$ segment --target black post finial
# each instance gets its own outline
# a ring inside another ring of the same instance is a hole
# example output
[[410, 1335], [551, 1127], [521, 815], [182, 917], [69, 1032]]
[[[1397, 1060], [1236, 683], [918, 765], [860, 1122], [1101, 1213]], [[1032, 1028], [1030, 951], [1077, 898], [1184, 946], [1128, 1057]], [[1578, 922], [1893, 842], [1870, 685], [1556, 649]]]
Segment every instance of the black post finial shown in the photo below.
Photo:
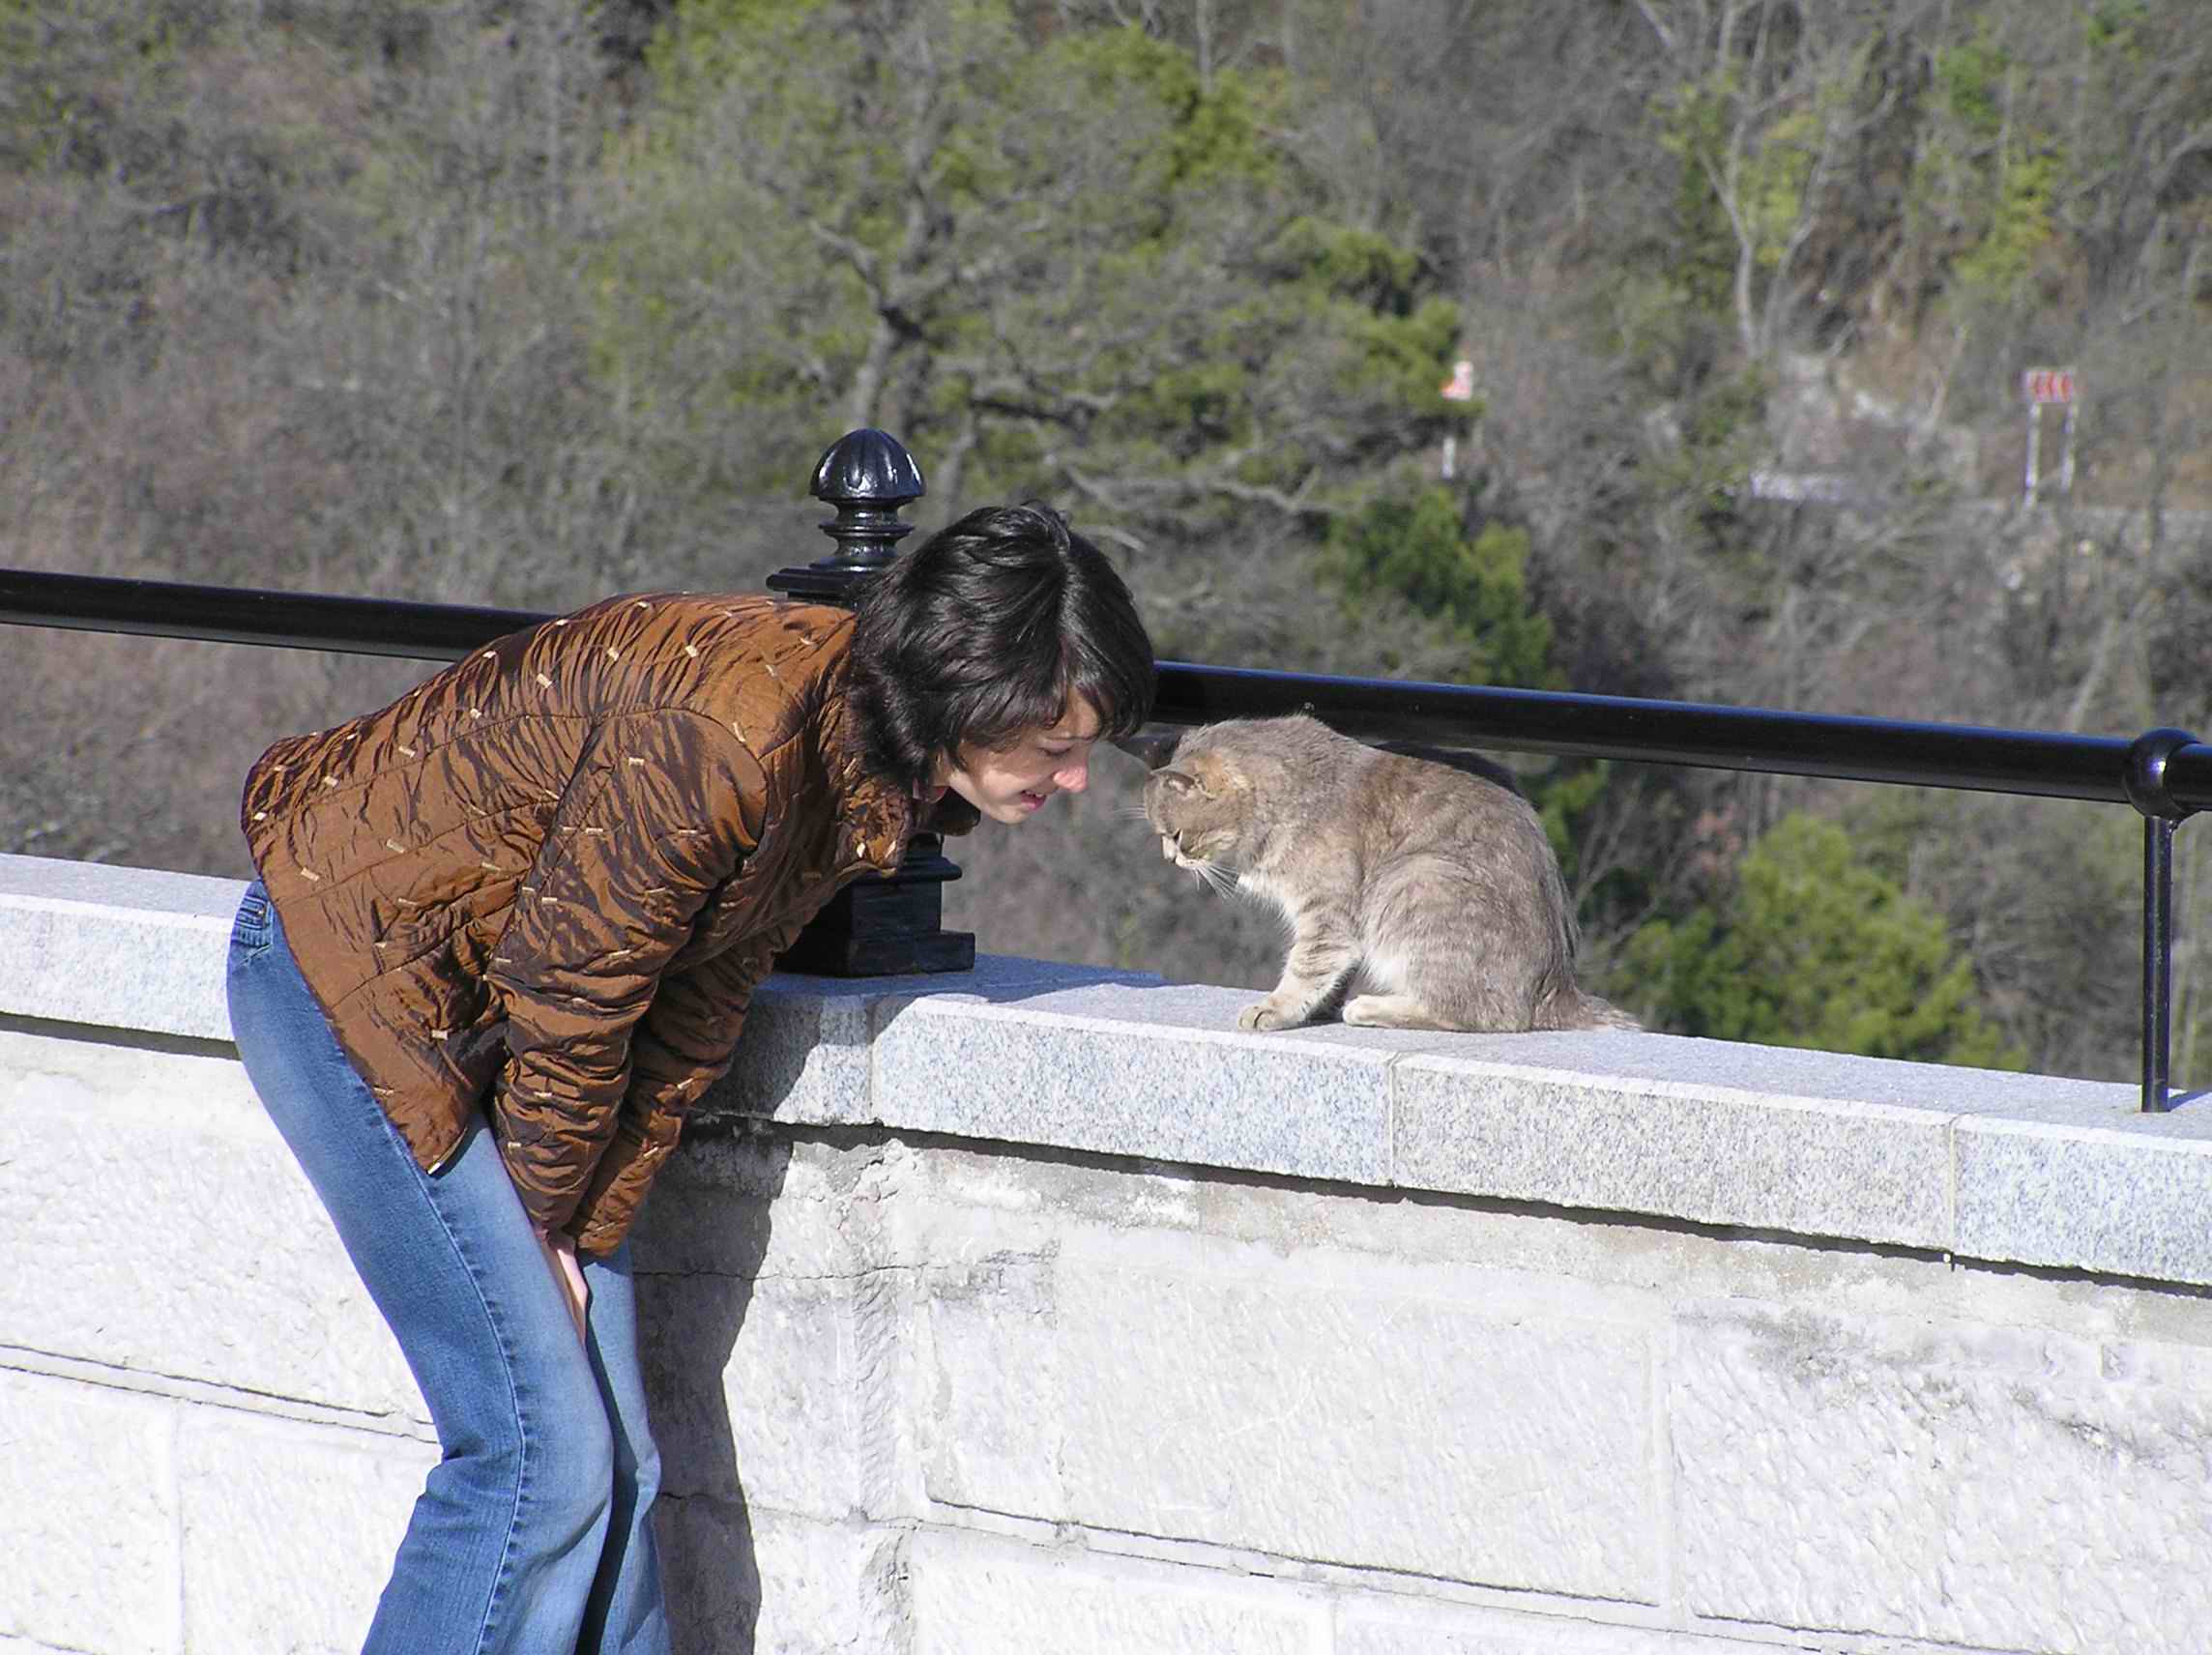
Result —
[[834, 554], [807, 566], [782, 568], [766, 582], [771, 590], [811, 600], [852, 604], [861, 581], [894, 562], [897, 542], [915, 527], [898, 516], [899, 511], [927, 491], [920, 469], [905, 446], [878, 428], [860, 428], [846, 434], [825, 451], [814, 472], [809, 493], [836, 508], [834, 517], [819, 525], [837, 546]]
[[[942, 887], [961, 873], [943, 854], [939, 835], [918, 830], [911, 836], [901, 868], [887, 878], [864, 878], [836, 894], [778, 960], [779, 969], [845, 977], [964, 972], [974, 969], [975, 936], [943, 929]], [[854, 606], [865, 582], [896, 561], [896, 543], [914, 529], [897, 512], [926, 491], [920, 469], [903, 444], [881, 430], [861, 427], [830, 446], [815, 469], [809, 492], [836, 508], [834, 517], [819, 526], [836, 544], [835, 554], [807, 566], [787, 567], [768, 578], [770, 589], [808, 601]]]

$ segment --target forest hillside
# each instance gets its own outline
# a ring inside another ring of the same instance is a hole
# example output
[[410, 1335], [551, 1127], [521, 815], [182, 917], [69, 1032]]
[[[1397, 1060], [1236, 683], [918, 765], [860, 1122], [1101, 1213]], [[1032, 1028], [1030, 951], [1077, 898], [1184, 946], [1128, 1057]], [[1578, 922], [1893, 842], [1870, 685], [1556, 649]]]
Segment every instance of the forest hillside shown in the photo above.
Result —
[[[1044, 497], [1114, 553], [1168, 657], [2110, 734], [2212, 725], [2212, 16], [2198, 0], [0, 0], [0, 566], [557, 610], [619, 590], [751, 585], [824, 549], [804, 482], [826, 444], [863, 423], [897, 433], [927, 474], [922, 529], [991, 500]], [[2139, 825], [2123, 809], [1644, 767], [1512, 761], [1563, 851], [1595, 984], [1658, 1026], [1694, 1033], [2118, 1078], [2135, 1072]], [[234, 799], [265, 742], [379, 703], [426, 666], [6, 628], [0, 850], [243, 874]], [[1103, 754], [1091, 792], [1022, 832], [978, 833], [949, 905], [985, 947], [1227, 981], [1272, 980], [1274, 921], [1176, 880], [1130, 816], [1138, 767]], [[2212, 1062], [2205, 844], [2182, 831], [2176, 1080]], [[2079, 400], [2043, 418], [2042, 490], [2025, 500], [2025, 370], [2074, 369]]]

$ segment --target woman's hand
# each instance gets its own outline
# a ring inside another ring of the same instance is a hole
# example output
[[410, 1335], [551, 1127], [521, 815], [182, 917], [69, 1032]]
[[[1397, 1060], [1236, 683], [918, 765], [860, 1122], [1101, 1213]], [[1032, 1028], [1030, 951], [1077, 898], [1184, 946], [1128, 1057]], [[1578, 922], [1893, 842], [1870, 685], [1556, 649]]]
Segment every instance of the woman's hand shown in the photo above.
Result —
[[536, 1234], [552, 1271], [568, 1301], [579, 1339], [585, 1339], [589, 1291], [582, 1275], [573, 1238], [565, 1234], [549, 1235], [539, 1229]]

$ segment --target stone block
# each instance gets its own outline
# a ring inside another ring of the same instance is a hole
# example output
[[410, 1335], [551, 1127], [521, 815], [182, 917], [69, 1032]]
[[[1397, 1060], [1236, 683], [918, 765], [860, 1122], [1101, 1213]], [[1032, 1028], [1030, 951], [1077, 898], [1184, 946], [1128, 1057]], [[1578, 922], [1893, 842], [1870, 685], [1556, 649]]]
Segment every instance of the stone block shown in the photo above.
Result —
[[879, 1012], [874, 1076], [877, 1114], [888, 1125], [983, 1140], [1041, 1144], [1101, 1153], [1364, 1183], [1380, 1183], [1387, 1166], [1389, 1052], [1157, 1024], [1137, 1014], [1160, 997], [1179, 997], [1182, 991], [1106, 987], [1040, 995], [1015, 1003], [975, 1004], [929, 999], [887, 1002]]
[[705, 1115], [749, 1115], [806, 1124], [865, 1124], [880, 1121], [870, 1088], [870, 1051], [876, 1008], [886, 1002], [923, 998], [963, 1005], [1017, 1002], [1038, 994], [1100, 984], [1156, 983], [1152, 975], [983, 954], [968, 973], [852, 979], [777, 972], [757, 991], [733, 1068], [700, 1102]]
[[663, 1453], [664, 1484], [673, 1495], [753, 1501], [825, 1520], [842, 1520], [871, 1503], [863, 1409], [854, 1359], [861, 1316], [887, 1314], [850, 1281], [666, 1277], [641, 1295], [642, 1333], [655, 1432]]
[[704, 1140], [666, 1169], [639, 1226], [634, 1260], [654, 1415], [671, 1489], [725, 1499], [738, 1495], [830, 1521], [858, 1512], [886, 1516], [898, 1474], [896, 1446], [887, 1422], [897, 1405], [885, 1371], [901, 1326], [902, 1274], [883, 1267], [878, 1208], [904, 1154], [893, 1147], [854, 1150], [742, 1136]]
[[923, 1475], [932, 1500], [1062, 1523], [1523, 1590], [1649, 1603], [1660, 1591], [1647, 1342], [1635, 1324], [1490, 1311], [1475, 1286], [1370, 1270], [1193, 1264], [1124, 1234], [1098, 1248], [975, 1260], [957, 1272], [925, 1268], [917, 1366]]
[[1599, 1625], [1575, 1616], [1587, 1611], [1581, 1606], [1564, 1605], [1553, 1615], [1470, 1606], [1426, 1604], [1403, 1595], [1369, 1593], [1346, 1600], [1337, 1611], [1331, 1655], [1758, 1655], [1777, 1648], [1767, 1640], [1753, 1642], [1647, 1626]]
[[1024, 1257], [1010, 1247], [958, 1263], [947, 1261], [924, 1266], [917, 1318], [916, 1428], [924, 1492], [932, 1501], [1050, 1521], [1078, 1521], [1079, 1501], [1058, 1455], [1072, 1421], [1062, 1414], [1071, 1385], [1062, 1369], [1083, 1363], [1062, 1337], [1075, 1332], [1061, 1316], [1061, 1293], [1078, 1289], [1061, 1276], [1050, 1255]]
[[[1705, 1618], [2063, 1655], [2179, 1655], [2202, 1650], [2212, 1615], [2212, 1579], [2203, 1568], [2205, 1535], [2212, 1534], [2212, 1406], [2206, 1365], [2023, 1327], [1783, 1313], [1724, 1302], [1683, 1312], [1668, 1394], [1684, 1607]], [[2169, 1382], [2194, 1365], [2197, 1383]]]
[[1449, 1056], [1527, 1069], [1547, 1069], [1633, 1089], [1644, 1082], [1669, 1081], [1719, 1093], [1874, 1104], [1950, 1115], [1978, 1109], [2008, 1116], [2046, 1110], [2101, 1112], [2132, 1095], [2133, 1089], [2099, 1082], [1846, 1055], [1816, 1050], [1619, 1031], [1443, 1036], [1461, 1044]]
[[184, 1411], [179, 1442], [186, 1655], [234, 1655], [241, 1649], [354, 1651], [368, 1626], [416, 1497], [439, 1452], [431, 1443], [263, 1417], [234, 1409], [199, 1408]]
[[916, 1535], [910, 1553], [914, 1655], [1308, 1655], [1326, 1647], [1326, 1602], [1309, 1589], [1217, 1571], [1169, 1568], [1090, 1553], [1080, 1548], [1038, 1548], [969, 1534], [927, 1532]]
[[0, 1014], [219, 1040], [230, 1038], [223, 977], [226, 945], [243, 881], [9, 855], [0, 857], [0, 957], [9, 963], [0, 976]]
[[161, 1655], [180, 1649], [181, 1559], [179, 1554], [175, 1415], [164, 1401], [0, 1368], [0, 1560], [6, 1585], [0, 1592], [0, 1639], [17, 1638], [73, 1650]]
[[0, 1031], [0, 1156], [17, 1171], [0, 1183], [0, 1252], [42, 1260], [41, 1269], [0, 1272], [0, 1341], [136, 1372], [182, 1378], [376, 1415], [422, 1420], [421, 1401], [401, 1355], [352, 1269], [320, 1205], [232, 1060]]
[[656, 1508], [656, 1536], [659, 1543], [674, 1645], [685, 1655], [753, 1655], [760, 1610], [761, 1582], [749, 1511], [742, 1499], [680, 1494], [665, 1489]]
[[699, 1497], [662, 1502], [658, 1523], [675, 1647], [685, 1655], [851, 1655], [852, 1651], [906, 1650], [908, 1618], [904, 1531], [850, 1523], [825, 1523], [737, 1500]]
[[859, 980], [824, 987], [830, 979], [772, 976], [756, 991], [730, 1071], [702, 1097], [694, 1115], [698, 1120], [723, 1116], [770, 1117], [793, 1123], [839, 1125], [868, 1118], [870, 1010], [882, 988], [876, 980]]
[[713, 1122], [703, 1132], [687, 1130], [682, 1147], [659, 1174], [633, 1232], [633, 1266], [641, 1278], [668, 1274], [714, 1274], [751, 1279], [764, 1273], [824, 1277], [856, 1273], [867, 1263], [861, 1229], [854, 1220], [858, 1185], [867, 1175], [868, 1153], [845, 1153], [815, 1144], [799, 1144], [749, 1123]]
[[1894, 1105], [1719, 1088], [1701, 1082], [1577, 1072], [1419, 1055], [1398, 1065], [1392, 1179], [1403, 1186], [1829, 1236], [1936, 1248], [1948, 1240], [1949, 1119], [1944, 1114]]
[[2212, 1230], [2204, 1216], [2212, 1207], [2212, 1105], [2190, 1105], [2166, 1115], [2128, 1114], [2110, 1126], [1977, 1118], [1960, 1120], [1956, 1131], [1957, 1251], [1976, 1258], [2062, 1266], [2201, 1286], [2212, 1285]]

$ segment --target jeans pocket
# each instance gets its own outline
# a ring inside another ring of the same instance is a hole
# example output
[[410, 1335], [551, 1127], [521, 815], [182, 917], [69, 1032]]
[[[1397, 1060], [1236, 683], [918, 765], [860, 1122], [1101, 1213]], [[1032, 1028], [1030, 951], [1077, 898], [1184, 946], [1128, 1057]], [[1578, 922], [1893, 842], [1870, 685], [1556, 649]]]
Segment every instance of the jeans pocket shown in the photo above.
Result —
[[266, 889], [259, 881], [248, 883], [236, 914], [229, 944], [234, 956], [254, 954], [265, 950], [272, 943], [274, 934], [273, 915]]

